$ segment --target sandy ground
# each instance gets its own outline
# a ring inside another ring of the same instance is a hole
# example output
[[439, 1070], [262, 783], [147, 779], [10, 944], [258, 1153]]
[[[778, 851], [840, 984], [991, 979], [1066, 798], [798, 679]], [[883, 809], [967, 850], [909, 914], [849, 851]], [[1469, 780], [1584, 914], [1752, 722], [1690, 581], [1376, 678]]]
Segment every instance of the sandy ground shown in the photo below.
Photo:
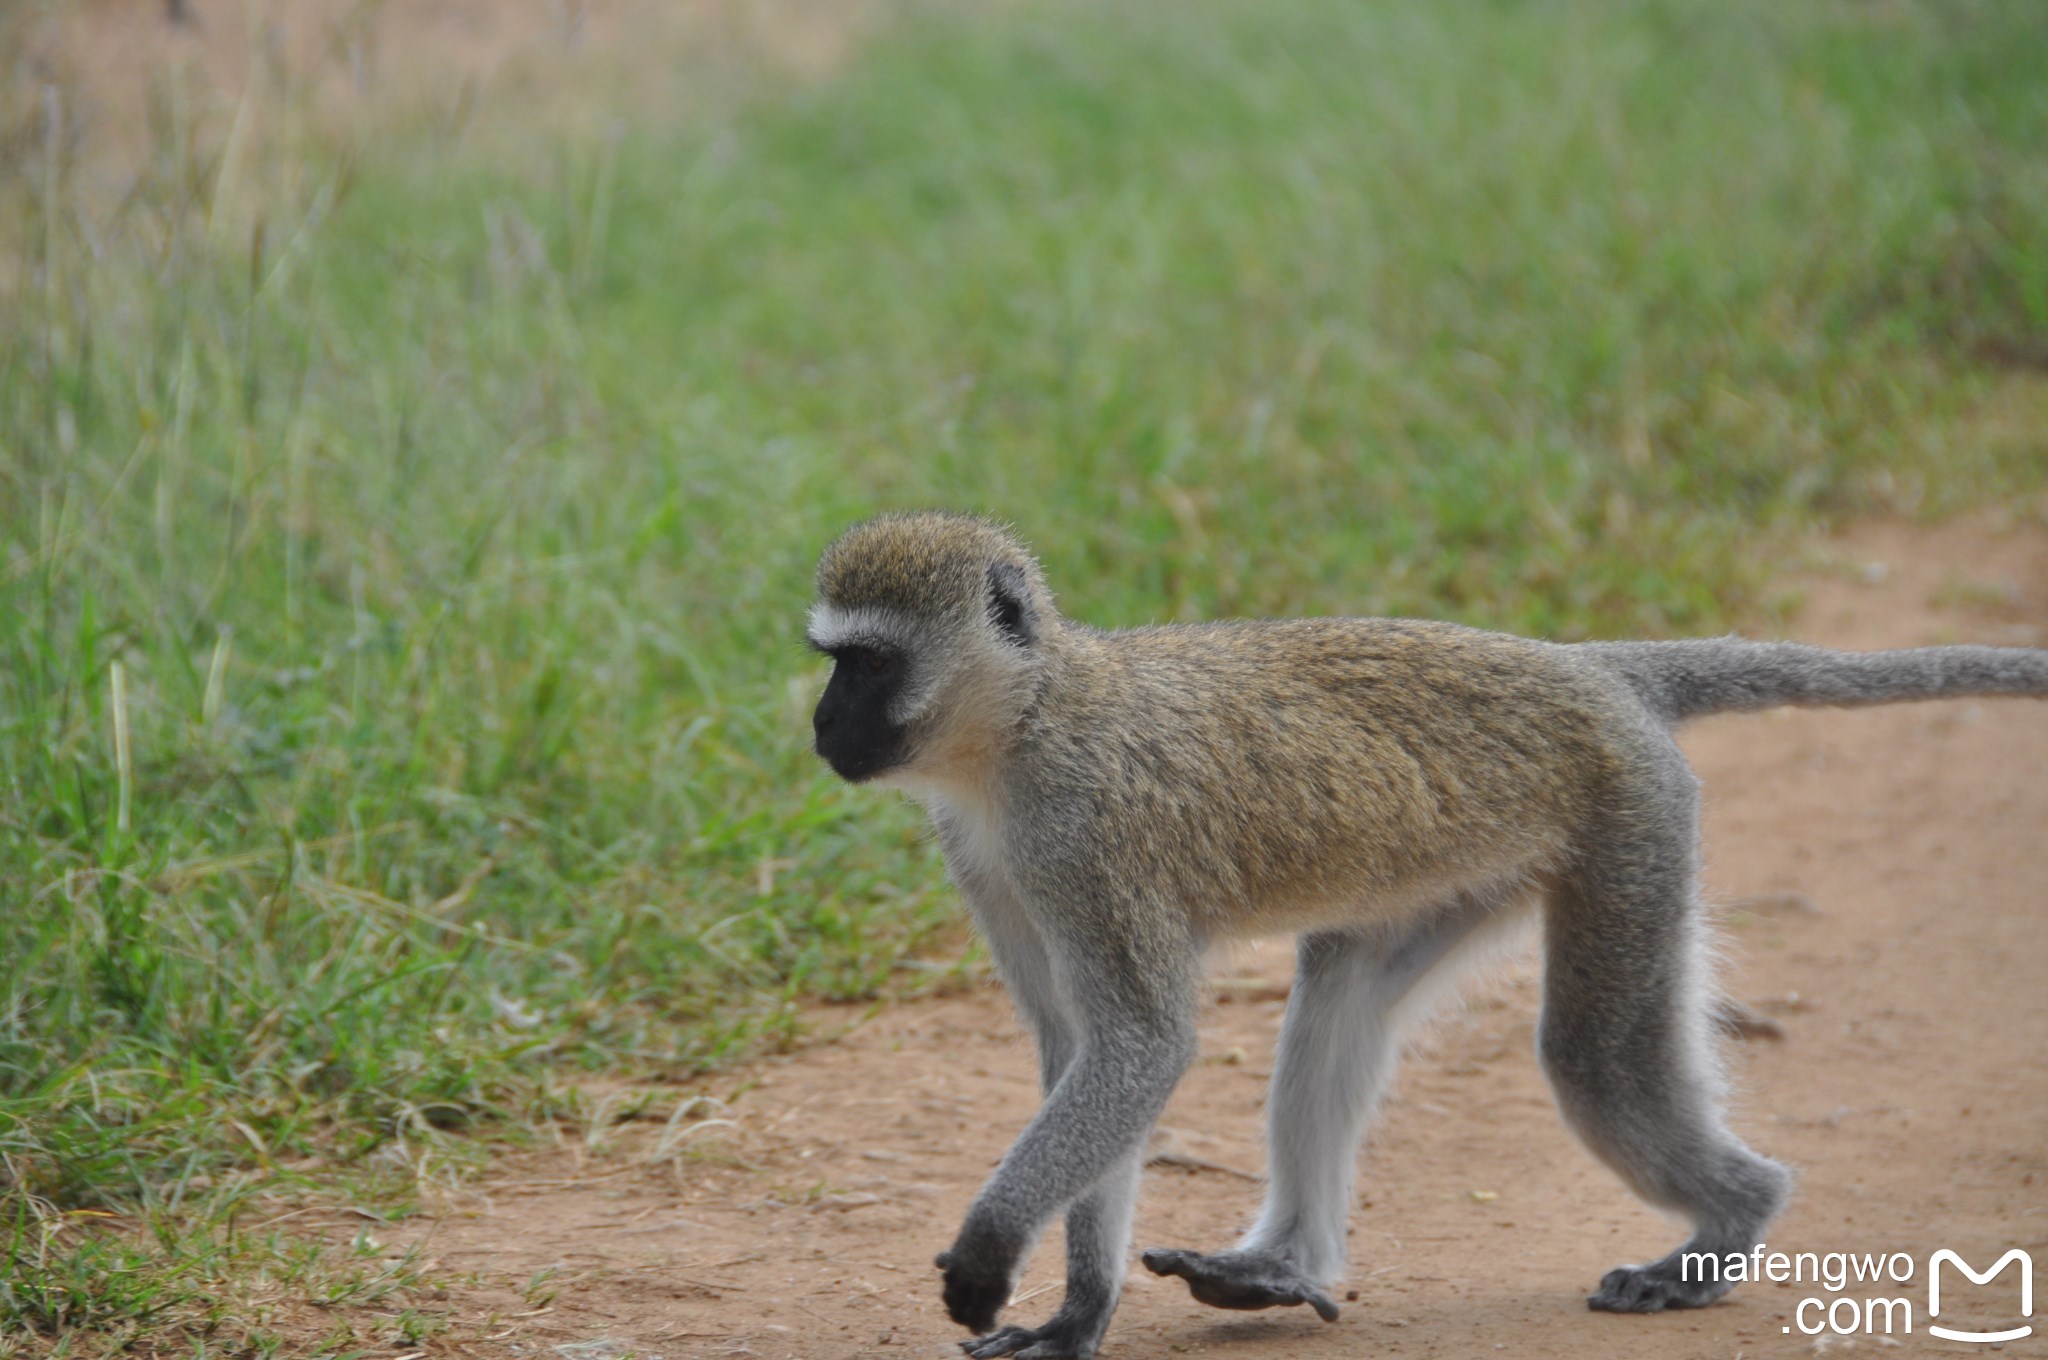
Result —
[[[1193, 1304], [1181, 1284], [1135, 1272], [1104, 1349], [1123, 1360], [1202, 1352], [1246, 1356], [1774, 1356], [1835, 1350], [1984, 1351], [1925, 1335], [1928, 1256], [1946, 1246], [1981, 1268], [2015, 1245], [2048, 1262], [2048, 902], [2040, 871], [2048, 834], [2048, 703], [1938, 703], [1859, 712], [1782, 712], [1699, 723], [1684, 740], [1706, 783], [1708, 883], [1724, 924], [1726, 986], [1782, 1026], [1783, 1036], [1736, 1047], [1737, 1128], [1800, 1172], [1798, 1196], [1771, 1241], [1788, 1251], [1907, 1252], [1916, 1270], [1906, 1285], [1749, 1284], [1709, 1310], [1637, 1318], [1589, 1313], [1581, 1299], [1610, 1265], [1660, 1255], [1678, 1240], [1674, 1226], [1639, 1204], [1561, 1127], [1531, 1053], [1536, 973], [1526, 958], [1477, 988], [1420, 1036], [1363, 1159], [1343, 1317], [1328, 1326], [1303, 1309], [1232, 1315]], [[831, 1043], [726, 1076], [704, 1089], [720, 1103], [660, 1107], [678, 1117], [617, 1125], [600, 1153], [579, 1144], [504, 1165], [444, 1217], [392, 1233], [392, 1247], [419, 1245], [447, 1281], [454, 1329], [428, 1353], [819, 1357], [957, 1354], [929, 1260], [1036, 1101], [1031, 1053], [1001, 993], [989, 989], [887, 1011]], [[2048, 534], [1977, 521], [1937, 530], [1871, 525], [1832, 545], [1828, 564], [1795, 577], [1806, 596], [1796, 635], [1844, 647], [2048, 640]], [[1137, 1245], [1223, 1246], [1256, 1208], [1263, 1101], [1291, 956], [1284, 942], [1219, 959], [1201, 1024], [1202, 1054], [1163, 1121], [1183, 1162], [1156, 1163], [1144, 1183]], [[1794, 1310], [1806, 1299], [1908, 1298], [1916, 1331], [1886, 1339], [1801, 1335]], [[1947, 1277], [1941, 1323], [1985, 1331], [2023, 1323], [2011, 1269], [1993, 1286]], [[1036, 1323], [1059, 1301], [1057, 1231], [1039, 1249], [1013, 1314]], [[2003, 1348], [2048, 1354], [2048, 1335]]]

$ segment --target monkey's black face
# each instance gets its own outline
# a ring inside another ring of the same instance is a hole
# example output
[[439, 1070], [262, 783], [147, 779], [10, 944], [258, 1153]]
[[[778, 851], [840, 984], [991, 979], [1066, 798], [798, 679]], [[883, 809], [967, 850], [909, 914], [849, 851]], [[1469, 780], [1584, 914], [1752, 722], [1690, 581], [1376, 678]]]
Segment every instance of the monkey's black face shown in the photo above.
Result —
[[814, 749], [842, 778], [857, 784], [902, 763], [907, 753], [907, 732], [889, 718], [889, 707], [904, 683], [904, 667], [901, 659], [882, 648], [858, 645], [832, 649], [835, 669], [814, 713]]

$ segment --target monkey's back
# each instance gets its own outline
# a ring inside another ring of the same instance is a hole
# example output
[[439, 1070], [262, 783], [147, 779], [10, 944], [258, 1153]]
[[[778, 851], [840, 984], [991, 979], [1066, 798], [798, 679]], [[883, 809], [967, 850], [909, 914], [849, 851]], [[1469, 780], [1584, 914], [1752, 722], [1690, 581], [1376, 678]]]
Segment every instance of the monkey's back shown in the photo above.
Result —
[[1398, 913], [1454, 890], [1492, 884], [1556, 861], [1587, 807], [1629, 758], [1637, 727], [1616, 686], [1554, 645], [1439, 623], [1383, 619], [1319, 619], [1145, 628], [1115, 633], [1073, 632], [1020, 754], [1019, 771], [1070, 818], [1086, 817], [1095, 827], [1085, 838], [1047, 827], [1040, 851], [1058, 861], [1063, 844], [1114, 862], [1062, 866], [1078, 876], [1164, 885], [1211, 930], [1295, 929], [1346, 917]]

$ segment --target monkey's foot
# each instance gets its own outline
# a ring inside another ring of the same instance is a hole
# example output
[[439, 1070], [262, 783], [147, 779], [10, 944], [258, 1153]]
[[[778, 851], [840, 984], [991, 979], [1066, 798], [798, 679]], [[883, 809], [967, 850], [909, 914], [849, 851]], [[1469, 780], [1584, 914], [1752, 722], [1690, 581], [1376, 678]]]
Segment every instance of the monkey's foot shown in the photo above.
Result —
[[1157, 1248], [1144, 1251], [1141, 1262], [1155, 1275], [1183, 1277], [1196, 1300], [1223, 1309], [1250, 1310], [1307, 1304], [1326, 1322], [1336, 1321], [1340, 1308], [1322, 1289], [1279, 1258], [1258, 1252], [1234, 1250], [1207, 1255], [1185, 1250]]
[[960, 1348], [975, 1360], [1014, 1356], [1021, 1360], [1088, 1360], [1094, 1356], [1103, 1327], [1099, 1321], [1091, 1324], [1056, 1316], [1040, 1328], [1005, 1326], [985, 1336], [959, 1341]]
[[1672, 1309], [1705, 1307], [1726, 1293], [1732, 1285], [1716, 1280], [1687, 1279], [1678, 1253], [1649, 1265], [1627, 1265], [1608, 1271], [1597, 1290], [1586, 1299], [1591, 1310], [1627, 1313], [1651, 1313]]

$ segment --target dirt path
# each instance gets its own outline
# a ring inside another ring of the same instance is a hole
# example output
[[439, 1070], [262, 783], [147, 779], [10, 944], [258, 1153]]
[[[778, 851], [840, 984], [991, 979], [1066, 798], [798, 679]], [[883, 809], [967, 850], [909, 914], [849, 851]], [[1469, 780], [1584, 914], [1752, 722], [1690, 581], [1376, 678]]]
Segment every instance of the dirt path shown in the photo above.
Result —
[[[1741, 1131], [1802, 1172], [1796, 1201], [1772, 1240], [1787, 1251], [1906, 1252], [1920, 1265], [1910, 1285], [1849, 1287], [1840, 1297], [1906, 1296], [1916, 1309], [1905, 1352], [1985, 1350], [1926, 1337], [1926, 1259], [1947, 1246], [1982, 1268], [2011, 1246], [2029, 1247], [2048, 1281], [2048, 959], [2048, 704], [1959, 702], [1862, 712], [1786, 712], [1700, 724], [1685, 739], [1706, 783], [1708, 881], [1725, 911], [1727, 985], [1783, 1025], [1783, 1041], [1751, 1041], [1734, 1054]], [[682, 1160], [619, 1172], [658, 1142], [660, 1123], [621, 1124], [607, 1156], [572, 1147], [506, 1170], [439, 1223], [412, 1225], [394, 1243], [422, 1242], [444, 1277], [474, 1279], [450, 1297], [469, 1354], [825, 1357], [956, 1354], [929, 1260], [1035, 1101], [1033, 1063], [1004, 998], [993, 989], [887, 1012], [838, 1041], [716, 1082], [728, 1108], [700, 1106], [670, 1132], [717, 1117], [683, 1144]], [[1245, 1356], [1756, 1356], [1808, 1354], [1851, 1343], [1790, 1332], [1801, 1298], [1837, 1299], [1817, 1284], [1749, 1285], [1712, 1309], [1639, 1319], [1588, 1313], [1580, 1299], [1610, 1265], [1663, 1253], [1677, 1236], [1564, 1133], [1531, 1056], [1535, 973], [1525, 960], [1457, 1006], [1418, 1041], [1363, 1163], [1345, 1315], [1326, 1326], [1304, 1310], [1236, 1315], [1195, 1306], [1180, 1284], [1135, 1273], [1104, 1350], [1121, 1360], [1199, 1352]], [[1834, 567], [1807, 573], [1801, 637], [1852, 648], [1954, 641], [2048, 643], [2048, 534], [1976, 522], [1934, 530], [1872, 525], [1833, 546]], [[1202, 1058], [1165, 1117], [1181, 1152], [1220, 1167], [1259, 1170], [1261, 1105], [1290, 957], [1283, 944], [1216, 961], [1223, 985], [1202, 1013]], [[1164, 1164], [1147, 1173], [1137, 1242], [1212, 1247], [1225, 1243], [1255, 1210], [1260, 1186], [1243, 1175]], [[2021, 1322], [2011, 1272], [1992, 1288], [1950, 1283], [1942, 1323], [1987, 1328]], [[1057, 1303], [1057, 1233], [1039, 1248], [1016, 1313], [1035, 1322]], [[2048, 1335], [2004, 1348], [2048, 1355]]]

